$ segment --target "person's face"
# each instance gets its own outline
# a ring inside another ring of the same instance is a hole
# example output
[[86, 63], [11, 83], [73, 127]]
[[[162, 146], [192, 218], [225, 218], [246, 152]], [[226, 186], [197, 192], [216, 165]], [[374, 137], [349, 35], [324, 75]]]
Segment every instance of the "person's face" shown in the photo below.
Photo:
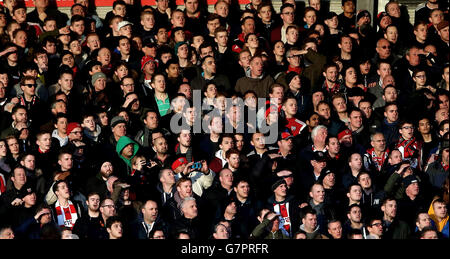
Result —
[[144, 122], [147, 128], [151, 129], [155, 129], [158, 125], [158, 121], [157, 114], [154, 112], [148, 112], [146, 118], [145, 117]]
[[177, 187], [177, 190], [182, 198], [189, 197], [191, 197], [193, 193], [192, 192], [192, 185], [191, 181], [186, 181], [182, 183]]
[[233, 172], [232, 174], [231, 170], [226, 170], [226, 171], [221, 173], [219, 177], [220, 183], [224, 186], [232, 186], [233, 180]]
[[87, 205], [89, 210], [92, 211], [98, 211], [100, 206], [100, 196], [96, 194], [92, 195], [91, 195], [86, 202]]
[[357, 74], [355, 68], [351, 67], [346, 70], [345, 79], [345, 81], [350, 83], [351, 84], [355, 84], [357, 81]]
[[178, 139], [181, 145], [186, 146], [184, 147], [189, 147], [191, 144], [191, 134], [189, 132], [185, 131], [183, 133], [183, 130], [180, 134], [180, 135]]
[[255, 133], [252, 138], [251, 143], [254, 147], [260, 149], [264, 149], [265, 147], [265, 139], [263, 134], [261, 133]]
[[70, 42], [69, 47], [70, 53], [71, 51], [74, 55], [78, 55], [82, 53], [81, 45], [79, 41], [77, 40], [75, 40]]
[[409, 56], [407, 53], [406, 58], [411, 66], [415, 66], [419, 65], [420, 61], [419, 53], [419, 49], [417, 48], [411, 48], [409, 52]]
[[296, 99], [290, 98], [292, 99], [288, 99], [282, 107], [285, 112], [286, 113], [292, 116], [296, 114], [298, 110], [298, 107]]
[[393, 26], [390, 26], [386, 31], [384, 36], [388, 41], [392, 43], [396, 43], [398, 39], [398, 32], [397, 27]]
[[345, 99], [343, 98], [335, 98], [333, 101], [333, 105], [337, 112], [345, 112], [347, 110], [347, 106], [345, 102]]
[[348, 194], [349, 199], [356, 202], [360, 201], [362, 197], [362, 191], [361, 187], [357, 185], [353, 185], [350, 190]]
[[68, 73], [64, 73], [58, 81], [59, 85], [60, 85], [62, 90], [66, 91], [70, 91], [73, 87], [73, 75]]
[[184, 14], [183, 12], [177, 12], [173, 13], [171, 21], [173, 25], [173, 27], [184, 27], [185, 23], [185, 19]]
[[159, 137], [161, 138], [157, 138], [154, 142], [156, 143], [154, 145], [157, 153], [162, 154], [166, 154], [168, 150], [168, 144], [165, 138]]
[[[23, 161], [22, 160], [21, 165], [25, 167], [26, 169], [30, 170], [34, 170], [35, 168], [35, 159], [34, 155], [27, 155]], [[4, 145], [3, 142], [0, 142], [0, 149], [1, 150], [2, 149], [1, 146]], [[2, 157], [2, 152], [0, 151], [0, 157], [1, 155]], [[5, 152], [6, 150], [6, 146], [3, 147], [5, 147]], [[6, 152], [5, 153], [6, 155]]]
[[339, 23], [338, 16], [335, 16], [330, 19], [326, 19], [325, 21], [325, 24], [331, 29], [337, 29]]
[[443, 121], [444, 120], [450, 119], [449, 118], [449, 111], [446, 109], [439, 109], [436, 113], [435, 115], [436, 119], [437, 122], [439, 123]]
[[429, 19], [432, 24], [436, 26], [438, 24], [443, 20], [444, 16], [442, 11], [440, 10], [436, 10], [438, 11], [433, 11], [430, 18]]
[[359, 109], [363, 112], [365, 117], [368, 118], [370, 118], [372, 113], [372, 107], [370, 103], [371, 102], [360, 102], [359, 105]]
[[359, 129], [362, 125], [362, 123], [363, 121], [361, 112], [352, 112], [349, 117], [350, 117], [350, 123], [352, 127]]
[[151, 222], [155, 222], [157, 218], [158, 214], [158, 207], [156, 203], [154, 202], [147, 202], [143, 208], [142, 211], [143, 214], [145, 219], [149, 220]]
[[175, 177], [173, 171], [169, 169], [166, 169], [162, 174], [160, 180], [160, 181], [165, 183], [171, 185], [175, 184]]
[[324, 73], [324, 75], [327, 81], [331, 83], [335, 83], [338, 77], [338, 73], [339, 73], [338, 69], [334, 66], [330, 66]]
[[213, 57], [208, 57], [204, 62], [202, 66], [203, 70], [209, 75], [214, 75], [216, 72], [216, 63]]
[[236, 191], [237, 196], [243, 199], [247, 199], [249, 197], [250, 187], [248, 183], [242, 181], [235, 187], [234, 188], [235, 193]]
[[437, 234], [436, 231], [432, 230], [430, 231], [426, 231], [428, 232], [424, 233], [423, 237], [420, 239], [439, 239]]
[[351, 158], [349, 164], [351, 168], [355, 169], [360, 170], [362, 166], [362, 158], [360, 154], [355, 153], [351, 155]]
[[321, 7], [321, 1], [319, 0], [309, 0], [309, 6], [313, 8], [317, 11], [320, 11]]
[[60, 165], [62, 170], [65, 171], [66, 171], [72, 168], [73, 164], [72, 154], [63, 154], [59, 160], [58, 159], [58, 164]]
[[449, 97], [446, 95], [438, 95], [439, 107], [439, 109], [446, 109], [448, 110], [450, 106], [449, 101]]
[[15, 237], [13, 230], [11, 228], [7, 228], [6, 230], [5, 228], [0, 236], [0, 239], [14, 239]]
[[285, 7], [280, 15], [281, 19], [282, 19], [284, 24], [293, 24], [295, 15], [295, 11], [294, 8], [290, 7], [287, 7], [286, 9]]
[[218, 225], [216, 231], [214, 234], [214, 239], [227, 239], [229, 238], [229, 234], [227, 229], [228, 228], [223, 225]]
[[259, 47], [259, 42], [258, 37], [254, 34], [252, 34], [248, 37], [246, 45], [247, 46], [250, 48], [251, 48], [255, 49]]
[[263, 71], [263, 61], [262, 59], [258, 57], [259, 58], [254, 58], [250, 64], [251, 73], [253, 77], [258, 77], [262, 75]]
[[342, 238], [342, 226], [340, 222], [334, 222], [329, 224], [328, 229], [329, 234], [335, 239], [339, 239]]
[[158, 0], [156, 1], [157, 7], [157, 8], [161, 13], [165, 13], [167, 9], [169, 4], [169, 0]]
[[166, 83], [165, 79], [163, 75], [158, 75], [153, 79], [155, 80], [151, 83], [155, 90], [161, 93], [165, 92], [166, 88]]
[[391, 2], [387, 7], [387, 13], [391, 16], [396, 18], [400, 18], [401, 13], [400, 8], [398, 4], [394, 2]]
[[310, 11], [306, 13], [304, 17], [304, 20], [308, 26], [310, 26], [315, 23], [317, 19], [316, 12], [314, 11]]
[[66, 183], [64, 182], [62, 182], [58, 184], [58, 190], [54, 193], [59, 197], [61, 197], [67, 199], [70, 197], [70, 192], [68, 187]]
[[410, 184], [406, 189], [406, 192], [411, 195], [413, 196], [417, 196], [419, 194], [420, 188], [418, 183], [416, 183], [418, 182]]
[[418, 124], [418, 128], [419, 132], [423, 134], [427, 134], [430, 133], [431, 128], [431, 124], [427, 118], [423, 118], [425, 119], [420, 120]]
[[250, 33], [255, 33], [255, 23], [253, 19], [247, 19], [243, 25], [241, 26], [242, 28], [242, 33], [243, 31], [245, 36], [246, 35]]
[[384, 59], [388, 58], [391, 54], [391, 46], [388, 40], [384, 39], [380, 40], [379, 40], [377, 44], [376, 50], [380, 57], [380, 58]]
[[444, 203], [436, 202], [433, 205], [434, 210], [437, 218], [442, 219], [446, 217], [447, 215], [447, 208], [445, 204]]
[[234, 147], [234, 141], [233, 139], [228, 137], [224, 137], [221, 144], [219, 146], [223, 151], [224, 153]]
[[198, 0], [186, 0], [185, 3], [185, 8], [187, 12], [187, 13], [192, 14], [196, 13], [198, 9], [198, 4], [199, 6]]
[[13, 121], [17, 123], [20, 122], [27, 122], [27, 111], [24, 109], [17, 109], [16, 113], [12, 115], [13, 120], [15, 120]]
[[182, 211], [185, 217], [188, 218], [193, 218], [197, 217], [198, 213], [197, 205], [195, 200], [190, 200], [185, 203], [182, 209]]
[[213, 19], [215, 20], [211, 20], [207, 22], [207, 28], [208, 30], [210, 35], [214, 35], [214, 33], [215, 29], [219, 27], [220, 26], [220, 22], [219, 19]]
[[347, 215], [347, 216], [352, 222], [359, 223], [361, 222], [362, 216], [361, 209], [358, 207], [353, 207]]
[[40, 136], [41, 137], [36, 140], [37, 144], [42, 151], [46, 151], [50, 149], [51, 145], [51, 135], [49, 134], [44, 134]]
[[287, 31], [286, 36], [287, 42], [288, 42], [292, 44], [296, 43], [298, 39], [299, 33], [298, 35], [298, 30], [294, 28], [292, 28]]
[[374, 136], [372, 141], [371, 142], [372, 147], [374, 147], [375, 151], [382, 152], [386, 149], [386, 142], [385, 138], [383, 134], [378, 134]]
[[390, 64], [386, 63], [381, 63], [379, 68], [378, 71], [377, 71], [381, 78], [384, 78], [392, 73]]
[[20, 24], [26, 21], [26, 10], [23, 8], [19, 8], [21, 9], [17, 9], [13, 14], [13, 19], [17, 21]]
[[235, 146], [239, 151], [243, 151], [242, 150], [244, 146], [244, 139], [242, 135], [235, 135]]
[[24, 84], [25, 85], [21, 87], [25, 95], [30, 96], [34, 96], [35, 94], [36, 85], [36, 81], [33, 79], [29, 80], [25, 80]]
[[152, 14], [145, 14], [141, 20], [141, 24], [146, 30], [150, 30], [154, 27], [155, 23], [154, 15]]
[[305, 226], [305, 230], [306, 229], [311, 232], [315, 230], [317, 226], [317, 215], [311, 214], [308, 213], [302, 220], [302, 221]]
[[384, 211], [385, 216], [392, 218], [395, 218], [397, 211], [397, 202], [394, 200], [388, 200], [385, 205], [382, 206], [382, 210]]
[[383, 225], [381, 221], [382, 220], [374, 220], [370, 226], [368, 226], [368, 228], [369, 232], [378, 236], [381, 236], [383, 233]]
[[179, 64], [175, 63], [171, 64], [170, 64], [166, 71], [167, 71], [168, 77], [171, 78], [177, 78], [180, 74], [180, 68]]
[[[135, 87], [134, 82], [135, 81], [131, 78], [127, 78], [123, 79], [123, 84], [122, 82], [121, 88], [123, 92], [124, 96], [125, 95], [131, 92], [134, 92]], [[127, 98], [131, 96], [131, 95], [127, 97]]]
[[58, 119], [55, 125], [55, 128], [60, 132], [61, 132], [65, 133], [66, 131], [67, 126], [68, 122], [67, 123], [67, 118], [66, 118], [63, 117]]
[[440, 30], [439, 31], [438, 33], [443, 41], [448, 42], [449, 42], [449, 26], [446, 27]]
[[258, 14], [258, 17], [260, 17], [263, 23], [270, 23], [272, 19], [272, 10], [270, 6], [265, 6], [261, 8]]
[[317, 203], [322, 203], [324, 201], [325, 195], [325, 191], [322, 185], [314, 185], [310, 193], [310, 197]]
[[22, 31], [19, 31], [16, 35], [16, 36], [13, 40], [14, 43], [23, 48], [25, 48], [27, 44], [28, 40], [26, 32]]
[[413, 124], [405, 123], [399, 130], [399, 131], [402, 137], [407, 140], [411, 139], [414, 135], [414, 128]]
[[62, 57], [62, 63], [70, 67], [71, 68], [73, 68], [75, 64], [74, 58], [72, 54], [67, 54]]
[[397, 121], [398, 119], [398, 109], [396, 105], [390, 105], [384, 113], [384, 115], [388, 121], [389, 122], [391, 123]]
[[177, 55], [179, 58], [186, 59], [188, 58], [188, 54], [189, 52], [187, 44], [182, 44], [184, 45], [179, 46], [178, 50]]
[[70, 29], [74, 32], [79, 35], [83, 35], [85, 29], [85, 25], [83, 20], [79, 20], [81, 21], [77, 21], [73, 23], [70, 27]]
[[111, 226], [111, 227], [107, 229], [110, 236], [117, 239], [122, 237], [122, 223], [118, 222], [114, 222]]
[[122, 55], [126, 55], [130, 54], [130, 51], [131, 47], [130, 43], [128, 39], [120, 39], [118, 49]]
[[355, 8], [356, 8], [354, 3], [352, 2], [354, 1], [346, 1], [342, 7], [343, 11], [346, 13], [353, 13], [355, 12]]
[[365, 189], [369, 189], [372, 185], [372, 181], [370, 175], [366, 174], [364, 174], [360, 176], [358, 182], [364, 190]]
[[108, 66], [106, 65], [110, 64], [111, 58], [111, 54], [108, 48], [103, 48], [99, 51], [97, 59], [102, 65], [103, 66]]
[[282, 197], [286, 197], [287, 193], [287, 185], [284, 183], [283, 183], [277, 187], [274, 191], [275, 196]]
[[217, 93], [217, 87], [213, 84], [209, 84], [207, 87], [206, 92], [205, 94], [207, 98], [212, 98], [216, 97]]
[[285, 47], [283, 43], [283, 42], [280, 41], [278, 42], [274, 45], [274, 49], [273, 52], [276, 56], [284, 56], [285, 54]]
[[425, 25], [418, 25], [417, 29], [415, 30], [414, 31], [414, 35], [417, 36], [415, 37], [421, 41], [425, 41], [427, 38], [428, 27]]
[[108, 178], [113, 172], [113, 164], [112, 166], [111, 162], [105, 162], [101, 165], [100, 170], [101, 175], [105, 178]]
[[249, 67], [250, 66], [250, 62], [251, 54], [248, 52], [243, 52], [243, 54], [240, 54], [239, 57], [239, 62], [240, 66], [244, 68], [245, 69]]

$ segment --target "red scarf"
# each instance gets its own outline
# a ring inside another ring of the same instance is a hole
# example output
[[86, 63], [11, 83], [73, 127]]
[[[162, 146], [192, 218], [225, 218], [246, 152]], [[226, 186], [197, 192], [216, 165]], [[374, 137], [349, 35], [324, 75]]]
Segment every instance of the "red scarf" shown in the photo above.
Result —
[[78, 215], [76, 210], [75, 207], [71, 201], [68, 201], [69, 205], [70, 206], [64, 207], [63, 207], [59, 204], [59, 200], [55, 203], [55, 207], [57, 219], [57, 224], [62, 227], [68, 227], [72, 229], [75, 223], [78, 218]]
[[290, 221], [289, 213], [288, 209], [289, 205], [288, 203], [276, 204], [275, 203], [273, 204], [274, 208], [274, 212], [280, 215], [280, 225], [282, 225], [287, 232], [290, 233], [291, 222]]
[[417, 157], [419, 150], [420, 152], [421, 147], [420, 143], [417, 141], [416, 141], [415, 137], [412, 138], [408, 140], [405, 140], [401, 137], [398, 142], [396, 146], [397, 150], [398, 149], [401, 147], [403, 147], [404, 152], [403, 153], [403, 158], [419, 158]]
[[6, 182], [4, 177], [1, 173], [0, 175], [0, 195], [6, 192]]
[[298, 119], [294, 118], [289, 118], [291, 119], [287, 119], [287, 124], [284, 126], [290, 130], [292, 135], [295, 136], [299, 134], [307, 125], [303, 122]]
[[372, 149], [368, 149], [367, 152], [370, 156], [372, 163], [374, 164], [378, 171], [381, 171], [382, 167], [384, 164], [387, 158], [388, 158], [389, 151], [387, 148], [383, 153], [381, 157], [378, 157], [375, 152], [374, 148], [370, 148]]
[[340, 87], [340, 85], [335, 83], [330, 89], [328, 86], [327, 81], [325, 81], [326, 90], [330, 93], [332, 94], [336, 94], [339, 93]]
[[290, 64], [288, 67], [288, 71], [287, 69], [286, 73], [293, 72], [295, 72], [300, 75], [301, 71], [302, 71], [301, 67], [292, 67]]

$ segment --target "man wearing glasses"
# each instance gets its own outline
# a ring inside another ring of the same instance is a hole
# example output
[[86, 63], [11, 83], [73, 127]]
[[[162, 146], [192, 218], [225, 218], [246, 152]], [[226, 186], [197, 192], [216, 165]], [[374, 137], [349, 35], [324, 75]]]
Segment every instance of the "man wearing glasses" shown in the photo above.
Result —
[[43, 122], [43, 118], [42, 114], [44, 114], [44, 108], [39, 97], [36, 94], [37, 83], [35, 78], [31, 76], [24, 76], [20, 82], [20, 87], [23, 92], [23, 94], [17, 96], [19, 100], [19, 104], [25, 106], [31, 118], [31, 121], [36, 122], [38, 126]]
[[395, 147], [397, 149], [401, 152], [404, 159], [410, 161], [411, 167], [420, 169], [422, 167], [421, 163], [422, 149], [422, 143], [417, 140], [414, 135], [414, 126], [412, 122], [408, 121], [403, 121], [398, 124], [399, 129], [400, 137]]
[[365, 239], [381, 239], [383, 234], [383, 226], [381, 218], [375, 217], [376, 216], [369, 218], [368, 219], [366, 222], [366, 227], [369, 234], [365, 236]]
[[295, 17], [295, 8], [292, 4], [286, 3], [280, 7], [280, 16], [283, 24], [273, 29], [271, 35], [271, 43], [273, 43], [280, 40], [284, 42], [285, 44], [287, 40], [286, 37], [286, 30], [288, 26], [293, 25], [294, 25]]

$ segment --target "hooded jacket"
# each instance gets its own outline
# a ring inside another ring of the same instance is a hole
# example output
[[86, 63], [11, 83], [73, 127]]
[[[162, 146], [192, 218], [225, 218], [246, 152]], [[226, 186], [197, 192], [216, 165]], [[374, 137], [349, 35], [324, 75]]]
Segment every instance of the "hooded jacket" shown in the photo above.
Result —
[[306, 239], [330, 239], [324, 235], [320, 233], [319, 228], [319, 224], [316, 228], [312, 233], [308, 233], [305, 229], [305, 227], [303, 223], [300, 227], [300, 230], [304, 231], [306, 234]]
[[438, 231], [441, 232], [444, 237], [449, 238], [449, 218], [448, 213], [446, 217], [446, 218], [440, 221], [437, 218], [434, 210], [433, 205], [437, 199], [434, 199], [431, 203], [429, 208], [428, 213], [430, 217], [433, 221], [435, 224]]
[[[137, 153], [139, 149], [139, 145], [130, 138], [126, 136], [122, 136], [118, 141], [116, 147], [116, 151], [121, 159], [131, 168], [132, 167], [131, 160], [136, 154]], [[128, 144], [133, 144], [134, 148], [133, 155], [128, 159], [122, 156], [121, 152]]]

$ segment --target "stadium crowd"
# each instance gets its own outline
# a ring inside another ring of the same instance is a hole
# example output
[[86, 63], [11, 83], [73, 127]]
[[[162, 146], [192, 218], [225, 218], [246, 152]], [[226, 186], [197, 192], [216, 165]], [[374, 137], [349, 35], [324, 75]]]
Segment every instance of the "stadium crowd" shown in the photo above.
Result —
[[252, 0], [244, 7], [234, 0], [218, 0], [210, 13], [205, 1], [185, 0], [182, 8], [168, 0], [156, 0], [155, 6], [143, 6], [136, 0], [116, 0], [105, 17], [99, 17], [89, 0], [75, 0], [67, 16], [47, 0], [33, 0], [34, 8], [27, 7], [20, 0], [3, 0], [0, 12], [0, 238], [29, 239], [317, 239], [449, 239], [449, 26], [447, 1], [427, 0], [418, 6], [412, 23], [405, 6], [390, 0], [375, 17], [367, 10], [356, 10], [356, 0], [342, 0], [342, 13], [331, 12], [327, 1], [315, 0], [302, 1], [284, 0], [277, 11], [268, 0]]

